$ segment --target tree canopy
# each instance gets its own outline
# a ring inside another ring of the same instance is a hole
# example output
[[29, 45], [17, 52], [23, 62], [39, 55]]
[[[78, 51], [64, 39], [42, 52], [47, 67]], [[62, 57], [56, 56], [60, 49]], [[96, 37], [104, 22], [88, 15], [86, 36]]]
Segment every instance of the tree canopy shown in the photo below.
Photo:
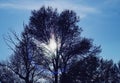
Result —
[[[35, 41], [36, 39], [38, 44], [39, 43], [38, 47], [42, 50], [44, 50], [42, 54], [38, 58], [42, 56], [42, 57], [47, 56], [44, 60], [46, 62], [50, 62], [46, 64], [48, 64], [49, 68], [47, 69], [54, 73], [53, 75], [55, 79], [55, 83], [59, 83], [57, 82], [61, 79], [59, 79], [59, 73], [64, 79], [64, 74], [66, 73], [69, 68], [69, 64], [70, 66], [71, 64], [76, 57], [80, 57], [94, 54], [98, 53], [100, 51], [99, 47], [93, 45], [92, 40], [81, 36], [82, 29], [78, 26], [79, 18], [74, 11], [69, 10], [65, 10], [60, 13], [57, 13], [57, 10], [54, 10], [50, 7], [47, 8], [43, 7], [39, 10], [35, 11], [32, 12], [32, 16], [30, 18], [29, 24], [26, 29], [33, 38]], [[49, 47], [49, 44], [53, 44], [49, 41], [51, 40], [55, 42], [53, 43], [56, 43], [51, 47]], [[52, 47], [54, 47], [54, 45], [56, 45], [54, 50], [53, 52]], [[47, 53], [44, 52], [48, 51], [47, 52]]]

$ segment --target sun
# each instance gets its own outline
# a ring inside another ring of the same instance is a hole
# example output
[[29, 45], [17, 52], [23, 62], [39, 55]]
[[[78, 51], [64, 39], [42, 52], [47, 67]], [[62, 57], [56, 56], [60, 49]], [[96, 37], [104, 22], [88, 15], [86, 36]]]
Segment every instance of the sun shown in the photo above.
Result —
[[57, 48], [57, 43], [56, 43], [54, 35], [52, 34], [50, 39], [49, 42], [48, 46], [50, 51], [55, 52]]
[[37, 46], [43, 49], [45, 55], [49, 57], [54, 56], [56, 56], [57, 49], [58, 51], [60, 47], [60, 40], [58, 40], [58, 43], [55, 39], [55, 35], [52, 33], [49, 40], [47, 44], [46, 43], [42, 43], [36, 39], [34, 40], [34, 44], [35, 42]]

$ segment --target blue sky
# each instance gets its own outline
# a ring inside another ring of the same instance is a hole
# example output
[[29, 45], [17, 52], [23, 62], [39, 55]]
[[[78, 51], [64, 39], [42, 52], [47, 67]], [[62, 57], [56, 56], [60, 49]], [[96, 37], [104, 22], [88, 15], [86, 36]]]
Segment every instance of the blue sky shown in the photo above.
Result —
[[11, 29], [12, 30], [16, 31], [19, 35], [23, 28], [23, 23], [28, 24], [29, 20], [29, 16], [31, 15], [31, 10], [35, 9], [39, 9], [40, 7], [44, 5], [47, 6], [51, 6], [54, 8], [58, 8], [59, 13], [60, 12], [65, 9], [67, 9], [74, 10], [81, 19], [79, 25], [79, 26], [83, 28], [84, 31], [83, 31], [82, 35], [86, 37], [94, 39], [94, 44], [99, 45], [101, 45], [102, 51], [103, 52], [99, 55], [106, 59], [112, 59], [116, 62], [118, 62], [120, 59], [120, 35], [119, 37], [120, 31], [120, 0], [73, 0], [75, 1], [71, 0], [0, 0], [0, 60], [4, 60], [8, 59], [12, 52], [11, 51], [7, 46], [4, 41], [3, 36], [7, 35]]

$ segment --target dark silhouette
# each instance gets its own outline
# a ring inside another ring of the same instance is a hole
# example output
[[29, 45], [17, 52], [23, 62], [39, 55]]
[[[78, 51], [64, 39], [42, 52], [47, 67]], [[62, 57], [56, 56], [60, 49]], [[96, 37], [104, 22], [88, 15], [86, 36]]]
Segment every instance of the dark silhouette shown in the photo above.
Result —
[[[17, 40], [19, 42], [16, 42], [13, 38], [9, 36], [6, 40], [14, 45], [14, 47], [11, 46], [7, 43], [9, 47], [13, 50], [13, 53], [10, 58], [6, 63], [1, 63], [0, 66], [0, 82], [5, 83], [10, 83], [12, 80], [12, 83], [41, 83], [43, 78], [48, 83], [119, 83], [120, 81], [120, 63], [116, 64], [114, 64], [112, 60], [108, 61], [102, 59], [97, 56], [101, 51], [100, 46], [97, 46], [93, 44], [93, 40], [81, 36], [82, 29], [78, 26], [79, 18], [74, 11], [69, 10], [65, 10], [60, 13], [58, 13], [56, 8], [55, 10], [50, 7], [47, 8], [43, 7], [38, 10], [36, 10], [32, 11], [32, 14], [29, 21], [29, 24], [24, 26], [24, 30], [21, 35], [20, 39], [14, 32], [13, 34]], [[8, 76], [11, 75], [11, 77]], [[16, 78], [13, 77], [15, 76]]]
[[[68, 10], [66, 10], [60, 13], [61, 14], [57, 13], [57, 10], [54, 10], [50, 7], [47, 8], [43, 7], [40, 10], [36, 11], [35, 10], [32, 12], [32, 16], [30, 17], [30, 21], [28, 26], [27, 29], [30, 35], [34, 38], [40, 43], [42, 44], [49, 45], [51, 38], [54, 37], [56, 45], [57, 45], [54, 51], [54, 53], [51, 49], [41, 48], [43, 50], [50, 50], [47, 52], [47, 56], [50, 56], [52, 57], [49, 57], [44, 58], [45, 61], [49, 67], [50, 68], [45, 67], [45, 68], [54, 73], [54, 82], [57, 83], [60, 81], [59, 75], [61, 75], [61, 79], [63, 79], [66, 73], [69, 68], [69, 64], [70, 66], [72, 64], [74, 59], [77, 60], [77, 59], [79, 60], [82, 56], [86, 56], [89, 54], [95, 54], [99, 52], [100, 51], [99, 47], [97, 47], [92, 44], [92, 40], [87, 38], [81, 37], [81, 35], [80, 35], [82, 30], [77, 24], [79, 21], [79, 17], [77, 17], [75, 12]], [[41, 55], [37, 58], [46, 56], [43, 51], [43, 56]], [[44, 63], [43, 66], [45, 65]], [[52, 69], [51, 67], [52, 65]], [[50, 63], [47, 63], [48, 62]]]
[[[22, 81], [21, 83], [36, 83], [39, 79], [43, 70], [38, 69], [37, 64], [36, 66], [32, 59], [36, 57], [37, 55], [37, 51], [36, 46], [32, 41], [31, 37], [29, 36], [27, 31], [24, 31], [22, 34], [21, 39], [19, 39], [19, 37], [14, 33], [13, 32], [14, 37], [18, 40], [12, 41], [14, 40], [10, 37], [8, 38], [9, 42], [11, 42], [15, 47], [15, 49], [13, 49], [13, 48], [9, 46], [14, 52], [10, 58], [10, 59], [7, 63], [3, 63], [3, 65], [7, 67], [10, 71], [17, 75], [22, 80], [24, 80], [24, 82]], [[15, 41], [18, 41], [18, 43], [15, 43]], [[13, 82], [15, 81], [10, 81]]]
[[85, 57], [84, 59], [82, 59], [76, 63], [72, 65], [67, 73], [65, 78], [63, 82], [61, 83], [118, 83], [120, 82], [120, 78], [119, 73], [120, 75], [119, 68], [116, 64], [114, 64], [112, 60], [109, 60], [109, 61], [101, 59], [96, 56], [89, 56]]
[[[12, 71], [11, 72], [9, 68], [5, 66], [0, 63], [0, 82], [3, 83], [8, 83], [12, 82], [15, 83], [19, 82], [20, 83], [20, 80], [17, 75], [15, 75]], [[21, 81], [21, 83], [22, 83], [22, 82]]]

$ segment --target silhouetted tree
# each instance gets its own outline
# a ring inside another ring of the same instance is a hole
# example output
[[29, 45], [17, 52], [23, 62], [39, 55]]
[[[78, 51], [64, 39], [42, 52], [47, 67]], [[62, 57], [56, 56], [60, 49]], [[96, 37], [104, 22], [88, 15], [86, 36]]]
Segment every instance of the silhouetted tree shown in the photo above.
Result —
[[116, 64], [114, 64], [112, 60], [107, 61], [109, 60], [105, 60], [101, 59], [100, 61], [100, 65], [98, 69], [100, 70], [98, 72], [99, 78], [95, 81], [101, 83], [101, 82], [108, 83], [119, 83], [119, 82], [118, 79], [119, 81], [118, 74], [119, 74], [118, 71], [118, 66], [117, 68]]
[[14, 41], [10, 36], [7, 41], [9, 40], [9, 42], [13, 44], [15, 48], [15, 49], [9, 46], [13, 51], [14, 52], [10, 58], [10, 59], [6, 65], [13, 73], [14, 71], [14, 74], [18, 75], [20, 79], [21, 77], [22, 81], [23, 79], [25, 83], [36, 83], [40, 78], [41, 74], [43, 71], [43, 70], [38, 68], [38, 67], [32, 59], [36, 57], [37, 55], [37, 51], [36, 46], [32, 41], [32, 40], [27, 31], [26, 31], [22, 33], [21, 39], [15, 34], [17, 33], [13, 33], [13, 34], [17, 40], [18, 41], [17, 45], [15, 42], [16, 40]]
[[118, 69], [117, 75], [118, 77], [118, 82], [120, 82], [120, 60], [117, 65]]
[[77, 62], [72, 65], [67, 73], [65, 78], [63, 82], [61, 82], [61, 83], [65, 82], [63, 83], [119, 83], [120, 81], [119, 75], [120, 75], [119, 71], [119, 67], [115, 64], [114, 64], [112, 60], [104, 60], [99, 58], [95, 56], [88, 56], [84, 58]]
[[61, 83], [65, 82], [63, 83], [95, 83], [96, 78], [97, 74], [97, 69], [99, 66], [99, 58], [95, 56], [91, 55], [89, 56], [88, 56], [83, 59], [82, 59], [79, 61], [71, 65], [70, 69], [69, 69], [63, 82], [61, 82]]
[[2, 64], [4, 63], [0, 63], [0, 83], [11, 83], [9, 82], [16, 83], [22, 83], [16, 74], [15, 76], [14, 73], [6, 66]]
[[[54, 81], [56, 83], [60, 80], [60, 74], [61, 76], [61, 80], [65, 78], [66, 77], [64, 77], [69, 68], [69, 67], [75, 60], [79, 60], [82, 56], [86, 56], [90, 54], [95, 54], [99, 52], [100, 51], [99, 47], [94, 46], [91, 39], [85, 38], [80, 35], [82, 31], [82, 30], [77, 24], [79, 21], [79, 17], [75, 15], [77, 14], [75, 12], [68, 10], [66, 10], [60, 13], [57, 13], [57, 10], [54, 10], [50, 7], [47, 8], [43, 7], [42, 8], [36, 11], [35, 9], [32, 13], [32, 17], [31, 15], [29, 24], [26, 29], [34, 40], [34, 41], [37, 45], [39, 49], [43, 51], [42, 52], [40, 51], [40, 56], [37, 57], [39, 58], [43, 57], [44, 62], [43, 66], [48, 70], [53, 73]], [[34, 61], [37, 62], [38, 62], [39, 65], [39, 60]], [[50, 45], [51, 43], [52, 41], [52, 46]], [[47, 64], [47, 68], [46, 65], [44, 65]]]

